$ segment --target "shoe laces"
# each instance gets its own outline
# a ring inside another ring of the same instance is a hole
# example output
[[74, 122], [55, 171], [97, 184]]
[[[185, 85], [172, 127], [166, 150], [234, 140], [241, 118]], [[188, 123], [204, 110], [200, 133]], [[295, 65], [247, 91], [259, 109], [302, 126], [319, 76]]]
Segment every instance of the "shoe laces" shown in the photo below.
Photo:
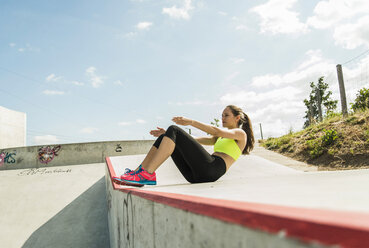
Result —
[[138, 174], [145, 169], [141, 168], [139, 168], [137, 171], [132, 173], [132, 175], [134, 175]]

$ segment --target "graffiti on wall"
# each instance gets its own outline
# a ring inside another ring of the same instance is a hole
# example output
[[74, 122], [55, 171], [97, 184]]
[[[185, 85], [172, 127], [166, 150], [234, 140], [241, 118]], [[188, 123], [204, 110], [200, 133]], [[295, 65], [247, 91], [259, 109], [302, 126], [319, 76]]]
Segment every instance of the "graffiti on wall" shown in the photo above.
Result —
[[120, 144], [117, 144], [115, 151], [118, 152], [122, 152], [122, 148]]
[[0, 155], [0, 166], [4, 165], [6, 163], [10, 164], [14, 164], [16, 161], [15, 157], [16, 155], [16, 151], [12, 152], [14, 153], [5, 152], [1, 152]]
[[38, 153], [38, 158], [39, 162], [43, 164], [47, 164], [53, 161], [56, 155], [57, 157], [59, 152], [61, 148], [61, 146], [59, 145], [54, 147], [46, 146], [48, 147], [43, 147], [39, 148]]
[[32, 169], [22, 170], [18, 175], [18, 176], [22, 176], [39, 175], [45, 175], [56, 174], [67, 173], [71, 173], [72, 171], [72, 169], [57, 169], [39, 168], [30, 168]]

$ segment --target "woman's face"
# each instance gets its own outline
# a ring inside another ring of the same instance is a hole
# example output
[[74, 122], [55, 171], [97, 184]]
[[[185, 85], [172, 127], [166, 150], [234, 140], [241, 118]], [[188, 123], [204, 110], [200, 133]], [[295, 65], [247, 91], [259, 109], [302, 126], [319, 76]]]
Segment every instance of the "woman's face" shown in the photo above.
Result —
[[239, 116], [234, 116], [231, 110], [227, 107], [228, 108], [225, 108], [222, 114], [222, 123], [223, 127], [234, 128], [234, 127], [238, 127]]

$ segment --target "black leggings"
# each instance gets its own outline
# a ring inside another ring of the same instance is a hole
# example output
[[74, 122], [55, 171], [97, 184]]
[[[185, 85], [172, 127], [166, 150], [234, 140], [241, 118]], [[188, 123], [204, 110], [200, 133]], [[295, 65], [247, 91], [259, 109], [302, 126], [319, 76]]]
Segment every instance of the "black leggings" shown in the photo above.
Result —
[[191, 183], [213, 182], [219, 179], [226, 171], [226, 164], [222, 158], [214, 155], [210, 155], [195, 139], [180, 128], [172, 124], [165, 133], [158, 137], [153, 146], [157, 147], [158, 149], [164, 136], [166, 136], [175, 142], [175, 149], [171, 156], [174, 162], [187, 181]]

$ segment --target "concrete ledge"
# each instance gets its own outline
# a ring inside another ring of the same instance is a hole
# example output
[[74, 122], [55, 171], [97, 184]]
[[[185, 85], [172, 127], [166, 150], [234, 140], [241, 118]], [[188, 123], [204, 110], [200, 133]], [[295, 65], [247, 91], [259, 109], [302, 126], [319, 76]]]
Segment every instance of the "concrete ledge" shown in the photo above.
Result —
[[187, 247], [191, 246], [232, 247], [321, 247], [336, 245], [343, 247], [365, 247], [369, 242], [369, 214], [349, 212], [291, 207], [226, 200], [213, 199], [209, 198], [163, 192], [151, 191], [127, 187], [123, 188], [111, 181], [111, 177], [116, 176], [110, 158], [106, 158], [106, 171], [108, 206], [108, 213], [111, 247]]
[[8, 170], [32, 168], [39, 168], [59, 166], [82, 164], [105, 163], [105, 156], [118, 156], [138, 154], [143, 154], [148, 152], [154, 141], [152, 140], [135, 140], [131, 141], [118, 141], [96, 142], [84, 143], [62, 144], [58, 144], [39, 146], [16, 147], [14, 148], [0, 149], [0, 170]]

